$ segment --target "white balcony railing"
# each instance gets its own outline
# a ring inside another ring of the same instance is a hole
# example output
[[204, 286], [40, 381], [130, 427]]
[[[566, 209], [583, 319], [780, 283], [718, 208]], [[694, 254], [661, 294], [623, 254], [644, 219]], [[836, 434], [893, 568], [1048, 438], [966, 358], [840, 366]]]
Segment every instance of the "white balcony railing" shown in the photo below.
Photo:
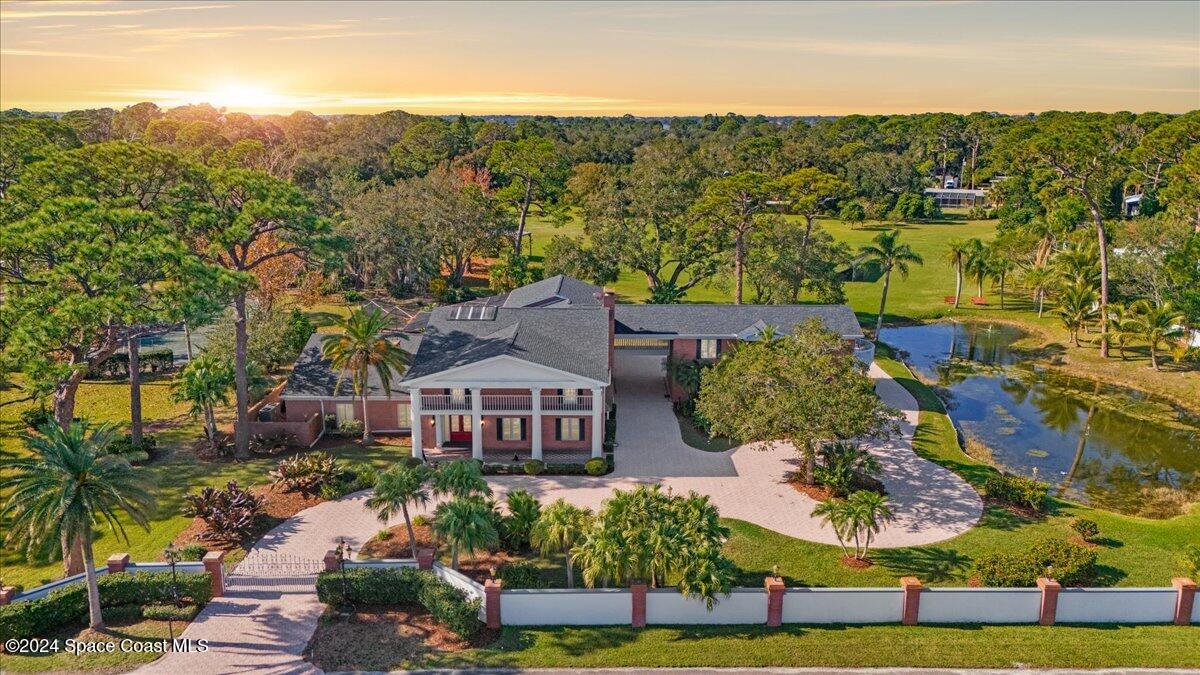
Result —
[[493, 395], [485, 394], [481, 396], [483, 411], [527, 411], [532, 410], [532, 406], [531, 395], [512, 394], [502, 395]]
[[572, 396], [552, 395], [552, 396], [542, 396], [542, 409], [545, 411], [592, 411], [592, 396]]
[[460, 397], [449, 395], [432, 395], [425, 394], [421, 395], [422, 412], [470, 411], [472, 406], [470, 396]]

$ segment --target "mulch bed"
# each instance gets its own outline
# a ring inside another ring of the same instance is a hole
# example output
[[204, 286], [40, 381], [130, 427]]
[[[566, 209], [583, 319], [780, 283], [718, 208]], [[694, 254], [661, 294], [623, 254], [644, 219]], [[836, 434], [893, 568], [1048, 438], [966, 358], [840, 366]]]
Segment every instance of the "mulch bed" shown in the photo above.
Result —
[[[383, 541], [376, 536], [364, 543], [359, 552], [360, 557], [377, 559], [410, 558], [412, 554], [406, 526], [402, 523], [387, 529], [391, 536]], [[417, 542], [418, 548], [430, 548], [436, 546], [435, 539], [431, 527], [427, 525], [414, 525], [413, 527]]]
[[798, 479], [793, 479], [788, 481], [791, 486], [798, 492], [816, 501], [821, 502], [827, 501], [833, 497], [831, 490], [824, 486], [806, 483]]
[[299, 512], [325, 501], [317, 495], [297, 492], [284, 492], [267, 485], [249, 487], [250, 492], [264, 497], [263, 512], [256, 520], [255, 527], [249, 536], [243, 542], [231, 542], [202, 539], [201, 535], [207, 531], [207, 527], [203, 520], [196, 518], [172, 540], [175, 546], [180, 548], [196, 542], [210, 550], [220, 550], [231, 551], [239, 549], [247, 549], [270, 529]]
[[1083, 539], [1081, 535], [1075, 535], [1068, 538], [1068, 541], [1077, 545], [1090, 549], [1095, 549], [1100, 547], [1100, 544]]
[[859, 559], [849, 555], [845, 555], [841, 557], [840, 562], [842, 566], [852, 569], [867, 569], [873, 566], [873, 562], [869, 559]]
[[433, 620], [423, 606], [370, 608], [344, 614], [332, 609], [323, 616], [313, 637], [305, 651], [306, 658], [318, 667], [328, 671], [353, 670], [373, 670], [384, 671], [436, 664], [446, 655], [491, 643], [497, 636], [497, 632], [482, 630], [470, 641], [464, 640]]

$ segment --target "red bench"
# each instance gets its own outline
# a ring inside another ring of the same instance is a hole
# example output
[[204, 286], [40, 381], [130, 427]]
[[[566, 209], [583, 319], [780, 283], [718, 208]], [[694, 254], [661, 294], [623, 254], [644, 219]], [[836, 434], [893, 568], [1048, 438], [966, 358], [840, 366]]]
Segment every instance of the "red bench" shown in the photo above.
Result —
[[985, 306], [988, 304], [985, 297], [981, 296], [975, 296], [970, 299], [973, 305], [981, 306]]
[[950, 304], [952, 305], [956, 303], [956, 297], [954, 296], [944, 296], [944, 301], [946, 304]]

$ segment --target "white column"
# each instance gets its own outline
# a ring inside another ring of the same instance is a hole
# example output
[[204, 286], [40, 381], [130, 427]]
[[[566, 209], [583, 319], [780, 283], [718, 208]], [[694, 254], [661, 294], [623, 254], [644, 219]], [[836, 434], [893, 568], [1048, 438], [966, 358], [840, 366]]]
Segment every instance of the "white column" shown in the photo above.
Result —
[[435, 436], [436, 446], [440, 449], [446, 441], [444, 423], [445, 415], [437, 414], [439, 415], [435, 415]]
[[420, 389], [409, 389], [410, 400], [412, 453], [414, 457], [423, 460], [425, 459], [422, 438], [422, 419], [421, 410], [422, 402]]
[[472, 455], [474, 459], [483, 460], [483, 455], [482, 440], [483, 436], [482, 395], [482, 388], [471, 388], [472, 424]]
[[532, 458], [536, 460], [542, 460], [543, 456], [542, 439], [541, 387], [533, 387], [531, 390], [531, 399], [532, 421], [531, 425], [532, 451]]
[[604, 419], [603, 411], [604, 409], [604, 402], [603, 398], [604, 390], [601, 388], [591, 388], [592, 412], [591, 418], [592, 422], [592, 441], [591, 456], [594, 458], [603, 458]]

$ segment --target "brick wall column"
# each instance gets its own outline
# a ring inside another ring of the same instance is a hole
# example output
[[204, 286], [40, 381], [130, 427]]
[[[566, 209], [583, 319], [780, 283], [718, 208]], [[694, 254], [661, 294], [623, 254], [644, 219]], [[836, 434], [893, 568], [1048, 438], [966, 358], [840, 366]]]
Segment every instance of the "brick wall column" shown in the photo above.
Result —
[[418, 549], [416, 558], [419, 569], [426, 570], [432, 569], [435, 555], [435, 549], [429, 548], [425, 548], [423, 549]]
[[1174, 624], [1179, 625], [1190, 625], [1197, 591], [1197, 583], [1189, 578], [1179, 577], [1172, 580], [1172, 584], [1177, 592], [1177, 597], [1175, 609]]
[[211, 574], [212, 592], [212, 598], [221, 597], [225, 589], [223, 563], [226, 552], [222, 550], [218, 551], [210, 551], [205, 554], [202, 560], [205, 571]]
[[17, 594], [17, 588], [13, 586], [4, 586], [0, 588], [0, 606], [6, 605], [12, 602], [15, 598]]
[[498, 579], [487, 579], [484, 584], [485, 598], [485, 612], [487, 629], [499, 629], [501, 626], [501, 601], [502, 581]]
[[766, 577], [765, 586], [767, 594], [767, 614], [766, 625], [769, 627], [777, 627], [782, 624], [783, 604], [785, 590], [785, 586], [782, 578], [776, 576]]
[[1041, 577], [1037, 579], [1037, 585], [1041, 592], [1041, 597], [1039, 615], [1039, 624], [1045, 626], [1054, 625], [1056, 619], [1057, 603], [1059, 593], [1061, 589], [1060, 583], [1055, 580], [1045, 577]]
[[646, 601], [647, 585], [642, 582], [635, 582], [630, 585], [631, 597], [631, 625], [635, 628], [644, 628], [646, 624]]
[[920, 581], [915, 577], [901, 577], [900, 582], [902, 590], [902, 625], [917, 625], [919, 614], [920, 594], [923, 587]]
[[339, 567], [340, 556], [336, 550], [328, 550], [323, 557], [324, 570], [328, 572], [331, 571], [337, 571]]
[[130, 561], [130, 555], [127, 553], [118, 553], [110, 556], [106, 561], [108, 573], [117, 573], [124, 572], [126, 567]]

